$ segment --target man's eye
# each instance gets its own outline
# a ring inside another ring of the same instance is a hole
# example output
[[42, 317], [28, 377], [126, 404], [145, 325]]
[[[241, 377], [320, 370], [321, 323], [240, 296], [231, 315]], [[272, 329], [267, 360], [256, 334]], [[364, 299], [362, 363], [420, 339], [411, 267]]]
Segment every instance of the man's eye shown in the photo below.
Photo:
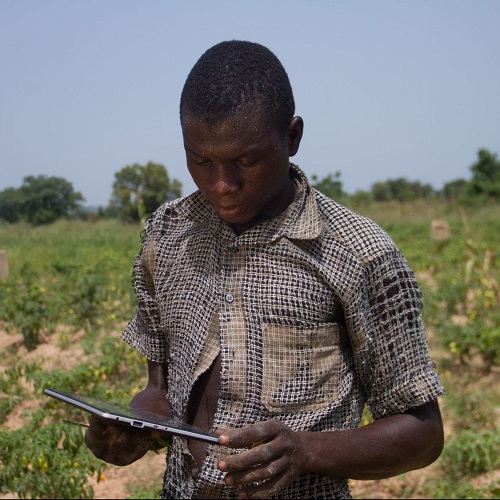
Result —
[[192, 160], [195, 165], [197, 165], [207, 167], [211, 165], [211, 162], [207, 160]]
[[241, 168], [247, 168], [253, 166], [254, 163], [253, 162], [243, 161], [235, 161], [236, 165]]

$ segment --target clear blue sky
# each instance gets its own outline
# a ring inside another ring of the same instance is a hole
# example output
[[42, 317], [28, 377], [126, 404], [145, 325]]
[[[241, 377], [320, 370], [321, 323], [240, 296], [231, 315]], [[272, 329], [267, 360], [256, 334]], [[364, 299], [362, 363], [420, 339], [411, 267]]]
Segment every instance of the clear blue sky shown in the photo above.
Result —
[[265, 44], [281, 59], [290, 76], [296, 100], [296, 113], [305, 119], [305, 136], [295, 161], [309, 174], [326, 175], [339, 169], [345, 190], [369, 189], [373, 182], [403, 176], [439, 187], [451, 180], [470, 177], [469, 168], [481, 147], [500, 153], [500, 0], [397, 1], [269, 0], [196, 1], [138, 0], [0, 0], [0, 189], [20, 186], [25, 175], [59, 176], [71, 181], [89, 205], [108, 204], [115, 172], [127, 165], [152, 161], [165, 164], [171, 176], [183, 182], [183, 195], [195, 190], [186, 168], [178, 115], [179, 95], [188, 72], [199, 56], [212, 45], [225, 39], [245, 39]]

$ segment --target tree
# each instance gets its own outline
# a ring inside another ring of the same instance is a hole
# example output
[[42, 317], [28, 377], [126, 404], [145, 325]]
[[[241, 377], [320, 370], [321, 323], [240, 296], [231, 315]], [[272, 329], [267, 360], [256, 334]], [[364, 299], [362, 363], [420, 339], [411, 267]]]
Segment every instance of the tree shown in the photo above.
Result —
[[118, 213], [119, 217], [127, 221], [143, 221], [157, 209], [163, 202], [180, 197], [182, 185], [176, 178], [171, 181], [164, 165], [152, 162], [148, 162], [145, 166], [138, 164], [127, 166], [115, 173], [112, 196], [109, 209]]
[[372, 185], [372, 193], [375, 201], [382, 201], [395, 200], [404, 202], [419, 199], [427, 199], [431, 197], [435, 194], [434, 190], [430, 184], [423, 184], [419, 181], [410, 181], [403, 177], [395, 179], [390, 179], [381, 182], [377, 182]]
[[28, 176], [23, 179], [23, 183], [19, 189], [9, 188], [0, 193], [0, 217], [9, 222], [15, 222], [23, 220], [34, 225], [50, 223], [63, 216], [68, 216], [80, 208], [79, 202], [85, 200], [80, 192], [75, 192], [71, 183], [63, 178], [42, 176]]
[[373, 196], [372, 192], [367, 191], [363, 190], [358, 190], [353, 194], [349, 195], [348, 198], [349, 205], [357, 209], [363, 207], [365, 207], [370, 204], [373, 200]]
[[470, 168], [473, 176], [469, 184], [469, 192], [472, 196], [477, 195], [483, 195], [494, 198], [500, 198], [500, 161], [498, 160], [496, 155], [485, 149], [480, 149], [478, 152], [478, 160]]
[[346, 195], [343, 191], [342, 183], [340, 179], [341, 174], [339, 170], [332, 175], [330, 172], [324, 179], [319, 180], [318, 176], [314, 174], [311, 177], [312, 182], [311, 185], [316, 189], [325, 195], [332, 199], [337, 200], [341, 199]]
[[77, 210], [84, 199], [81, 193], [75, 192], [71, 183], [63, 178], [57, 177], [49, 177], [41, 175], [36, 177], [30, 176], [24, 178], [23, 184], [20, 188], [21, 202], [21, 210], [24, 218], [30, 223], [36, 225], [50, 223], [63, 216], [66, 216]]
[[19, 221], [21, 215], [20, 212], [20, 198], [18, 189], [10, 187], [0, 192], [0, 219], [4, 220], [10, 223], [14, 223]]
[[467, 191], [469, 184], [468, 180], [462, 179], [457, 179], [447, 183], [443, 185], [442, 193], [445, 198], [449, 200], [456, 200], [462, 198]]

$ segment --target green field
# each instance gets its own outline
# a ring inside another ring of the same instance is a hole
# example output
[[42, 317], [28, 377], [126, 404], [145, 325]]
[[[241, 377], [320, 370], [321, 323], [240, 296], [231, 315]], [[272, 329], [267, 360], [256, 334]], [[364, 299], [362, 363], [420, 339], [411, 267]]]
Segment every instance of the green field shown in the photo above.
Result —
[[[51, 385], [126, 402], [144, 383], [145, 361], [118, 339], [120, 331], [133, 316], [135, 304], [131, 286], [132, 261], [140, 246], [140, 227], [112, 221], [60, 221], [48, 226], [0, 225], [0, 249], [7, 253], [10, 270], [8, 279], [0, 283], [0, 332], [4, 343], [0, 353], [0, 496], [15, 493], [24, 498], [92, 498], [94, 481], [106, 473], [105, 468], [84, 446], [82, 429], [60, 422], [64, 418], [82, 421], [79, 414], [43, 396], [43, 388]], [[374, 204], [356, 209], [376, 220], [388, 232], [402, 250], [416, 274], [424, 294], [424, 319], [427, 326], [431, 352], [447, 392], [441, 400], [447, 442], [442, 456], [423, 476], [410, 473], [385, 482], [355, 482], [354, 495], [372, 497], [494, 498], [500, 496], [499, 476], [500, 434], [497, 423], [500, 406], [499, 382], [500, 330], [500, 205], [469, 209], [447, 205], [416, 202], [412, 204]], [[450, 237], [438, 240], [431, 238], [431, 222], [436, 218], [449, 223]], [[130, 487], [129, 496], [151, 497], [161, 484], [159, 476], [155, 486]]]

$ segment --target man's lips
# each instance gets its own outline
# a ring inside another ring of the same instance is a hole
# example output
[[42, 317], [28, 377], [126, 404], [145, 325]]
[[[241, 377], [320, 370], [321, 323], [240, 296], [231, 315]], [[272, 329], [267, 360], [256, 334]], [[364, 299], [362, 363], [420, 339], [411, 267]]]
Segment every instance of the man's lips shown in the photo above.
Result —
[[242, 209], [242, 205], [235, 205], [237, 204], [229, 205], [222, 205], [214, 204], [213, 206], [215, 210], [218, 214], [224, 215], [228, 215], [233, 214], [241, 210]]
[[240, 207], [240, 205], [216, 205], [214, 206], [217, 211], [234, 211], [239, 209]]

